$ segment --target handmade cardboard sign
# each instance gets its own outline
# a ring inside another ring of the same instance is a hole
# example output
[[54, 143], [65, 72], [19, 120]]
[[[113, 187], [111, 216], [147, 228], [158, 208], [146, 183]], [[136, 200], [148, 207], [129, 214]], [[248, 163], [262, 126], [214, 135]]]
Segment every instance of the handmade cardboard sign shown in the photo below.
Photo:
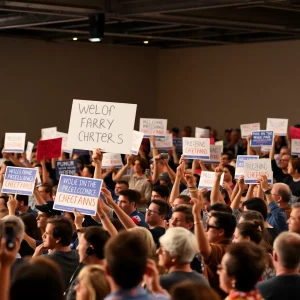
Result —
[[94, 216], [96, 215], [97, 209], [98, 197], [99, 197], [103, 181], [99, 179], [94, 179], [82, 177], [65, 175], [61, 175], [53, 208], [57, 210], [73, 212], [74, 209], [82, 214]]
[[5, 173], [4, 180], [1, 192], [4, 193], [11, 194], [32, 195], [34, 187], [35, 187], [35, 182], [37, 170], [34, 168], [26, 168], [12, 167], [8, 166]]
[[258, 159], [256, 160], [248, 160], [244, 161], [244, 180], [245, 184], [257, 184], [257, 179], [261, 176], [266, 175], [268, 179], [268, 183], [271, 184], [273, 181], [273, 174], [271, 164], [271, 160], [269, 159]]
[[184, 158], [189, 159], [209, 159], [210, 157], [210, 139], [208, 138], [188, 138], [184, 137], [183, 140], [183, 152]]
[[241, 124], [240, 126], [241, 130], [241, 134], [242, 138], [247, 138], [247, 136], [251, 135], [252, 131], [259, 131], [260, 129], [260, 123], [252, 123], [250, 124]]
[[210, 156], [209, 160], [202, 160], [207, 164], [216, 164], [220, 163], [221, 156], [222, 152], [222, 147], [219, 145], [210, 145]]
[[239, 179], [240, 176], [244, 176], [244, 162], [248, 160], [255, 160], [259, 159], [259, 156], [257, 155], [238, 155], [237, 158], [235, 172], [235, 179]]
[[[163, 137], [155, 137], [156, 148], [159, 150], [169, 150], [171, 149], [173, 145], [173, 141], [172, 134], [167, 134]], [[152, 142], [151, 144], [151, 148], [153, 148]]]
[[167, 133], [167, 119], [154, 119], [144, 118], [140, 118], [140, 120], [139, 131], [144, 133], [144, 137], [147, 138], [148, 138], [151, 136], [164, 137]]
[[275, 135], [282, 136], [286, 136], [287, 132], [288, 124], [288, 119], [281, 119], [271, 118], [267, 118], [267, 121], [266, 130], [271, 131], [273, 131]]
[[56, 138], [62, 138], [62, 150], [63, 152], [71, 154], [72, 153], [72, 149], [68, 148], [68, 134], [66, 133], [61, 132], [57, 131], [56, 134]]
[[26, 158], [29, 162], [31, 161], [32, 151], [34, 147], [34, 144], [28, 141], [27, 143], [26, 154]]
[[24, 151], [25, 145], [26, 133], [5, 133], [4, 152], [11, 153], [23, 153]]
[[134, 129], [133, 133], [132, 144], [130, 153], [136, 155], [140, 152], [139, 151], [144, 135], [144, 133], [143, 132], [135, 131]]
[[[201, 174], [199, 183], [198, 188], [199, 189], [206, 188], [207, 190], [211, 190], [215, 181], [215, 172], [206, 171], [202, 171]], [[221, 176], [220, 183], [220, 185], [222, 185], [224, 178], [224, 172]]]
[[102, 166], [103, 169], [105, 169], [113, 167], [118, 168], [122, 168], [123, 166], [123, 164], [122, 159], [120, 154], [112, 153], [103, 153]]
[[57, 133], [57, 127], [52, 127], [48, 128], [45, 128], [41, 129], [42, 140], [44, 140], [53, 139], [57, 137], [56, 135]]
[[291, 126], [290, 128], [289, 137], [292, 139], [300, 139], [300, 128], [295, 127]]

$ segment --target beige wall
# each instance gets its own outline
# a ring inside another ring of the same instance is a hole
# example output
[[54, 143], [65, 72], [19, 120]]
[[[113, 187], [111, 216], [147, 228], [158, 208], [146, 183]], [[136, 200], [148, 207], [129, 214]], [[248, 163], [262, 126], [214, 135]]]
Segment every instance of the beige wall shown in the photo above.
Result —
[[188, 124], [199, 127], [209, 125], [218, 129], [222, 136], [224, 128], [237, 127], [244, 122], [261, 122], [264, 130], [267, 117], [289, 118], [291, 124], [300, 123], [300, 41], [271, 43], [216, 47], [197, 48], [169, 50], [159, 52], [158, 64], [159, 68], [158, 89], [159, 116], [168, 118], [170, 127], [177, 125], [181, 127]]
[[104, 45], [71, 43], [54, 43], [24, 39], [16, 39], [0, 38], [0, 67], [1, 125], [0, 134], [3, 138], [5, 132], [27, 132], [28, 138], [33, 141], [39, 137], [41, 128], [57, 126], [60, 131], [67, 132], [72, 101], [73, 98], [81, 99], [131, 103], [138, 103], [137, 120], [141, 117], [150, 116], [152, 107], [149, 103], [157, 97], [157, 91], [153, 81], [157, 74], [156, 62], [157, 58], [157, 50], [132, 47], [113, 47]]

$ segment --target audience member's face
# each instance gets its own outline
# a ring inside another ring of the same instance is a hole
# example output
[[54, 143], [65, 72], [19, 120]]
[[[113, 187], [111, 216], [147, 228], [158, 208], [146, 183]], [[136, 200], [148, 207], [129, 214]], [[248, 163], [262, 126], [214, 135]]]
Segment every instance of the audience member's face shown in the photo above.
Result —
[[128, 199], [126, 199], [128, 198], [122, 195], [120, 195], [118, 199], [118, 205], [126, 214], [130, 215], [132, 212], [134, 205], [134, 203], [130, 203]]
[[47, 224], [45, 231], [45, 232], [42, 237], [43, 241], [44, 247], [50, 249], [54, 249], [57, 243], [56, 244], [56, 240], [53, 236], [53, 232], [54, 228], [53, 224]]
[[225, 167], [224, 170], [224, 181], [228, 183], [232, 182], [232, 178], [233, 179], [230, 172], [229, 172], [228, 168]]
[[235, 131], [232, 131], [230, 135], [230, 142], [233, 143], [237, 143], [239, 138], [239, 134]]
[[89, 244], [84, 237], [84, 234], [82, 233], [80, 234], [78, 234], [79, 243], [77, 247], [77, 250], [80, 258], [80, 262], [83, 262], [87, 255], [86, 252], [87, 248], [88, 250]]
[[125, 190], [129, 189], [128, 188], [128, 186], [124, 184], [120, 183], [118, 183], [115, 185], [115, 189], [114, 191], [117, 196], [118, 196], [120, 191]]
[[182, 212], [173, 212], [171, 219], [169, 221], [169, 226], [172, 227], [181, 227], [185, 228], [189, 230], [192, 228], [193, 224], [194, 223], [187, 223], [186, 220], [186, 215]]
[[172, 207], [174, 208], [178, 206], [179, 205], [186, 204], [183, 199], [179, 198], [176, 198], [173, 202]]
[[300, 234], [300, 208], [293, 208], [289, 218], [287, 222], [289, 227], [289, 230], [290, 232], [294, 232]]
[[245, 239], [240, 233], [239, 229], [237, 228], [236, 228], [234, 233], [232, 242], [235, 243], [245, 242], [249, 240], [247, 239]]
[[277, 202], [277, 203], [280, 202], [280, 198], [282, 197], [278, 196], [279, 187], [275, 185], [272, 187], [272, 188], [271, 192], [273, 200]]
[[90, 173], [88, 168], [86, 167], [84, 167], [81, 173], [81, 176], [84, 177], [90, 178], [94, 175]]
[[6, 209], [7, 208], [5, 204], [5, 199], [4, 198], [0, 198], [0, 209]]
[[134, 172], [138, 173], [136, 172], [142, 172], [143, 171], [141, 167], [140, 161], [138, 160], [137, 159], [134, 163]]
[[45, 191], [46, 189], [45, 187], [41, 186], [39, 186], [38, 189], [39, 193], [44, 200], [49, 200], [50, 198], [50, 194]]
[[207, 224], [206, 233], [208, 240], [210, 243], [214, 243], [220, 241], [220, 239], [224, 238], [224, 236], [220, 235], [222, 229], [217, 228], [216, 223], [216, 218], [212, 216], [207, 219]]
[[223, 154], [221, 157], [220, 163], [221, 165], [225, 165], [229, 164], [230, 160], [229, 161], [229, 156], [227, 154]]
[[220, 287], [224, 292], [229, 293], [232, 288], [232, 286], [233, 278], [228, 275], [227, 273], [227, 269], [226, 265], [228, 264], [230, 260], [230, 257], [226, 252], [222, 259], [222, 261], [219, 268], [217, 272], [219, 276], [220, 286]]
[[159, 205], [155, 204], [156, 203], [151, 203], [145, 216], [146, 223], [147, 223], [151, 226], [157, 226], [161, 220], [161, 217], [159, 213]]
[[157, 251], [158, 257], [158, 265], [161, 267], [166, 267], [164, 268], [168, 269], [173, 265], [172, 260], [172, 258], [167, 251], [164, 250], [164, 246], [161, 244]]
[[296, 172], [295, 171], [290, 161], [288, 164], [288, 174], [292, 175]]
[[76, 295], [76, 300], [83, 300], [90, 299], [90, 294], [87, 286], [80, 281], [82, 280], [79, 280], [77, 284], [74, 289], [75, 289]]
[[152, 191], [151, 196], [151, 200], [161, 200], [166, 201], [166, 199], [161, 197], [156, 191]]
[[210, 202], [205, 198], [203, 198], [203, 210], [206, 211], [208, 210], [206, 209], [210, 206]]
[[6, 216], [7, 216], [9, 212], [7, 208], [0, 208], [0, 219], [1, 219]]
[[290, 155], [285, 154], [283, 155], [282, 155], [279, 161], [280, 163], [280, 168], [283, 169], [287, 169], [289, 164], [290, 156]]
[[164, 186], [169, 187], [170, 183], [169, 181], [164, 180], [160, 179], [159, 182], [160, 185]]
[[282, 147], [279, 154], [280, 159], [283, 155], [288, 154], [289, 154], [289, 152], [288, 148], [284, 147]]
[[48, 218], [46, 214], [42, 212], [38, 211], [38, 214], [36, 219], [37, 221], [37, 227], [41, 229], [45, 229], [46, 227]]

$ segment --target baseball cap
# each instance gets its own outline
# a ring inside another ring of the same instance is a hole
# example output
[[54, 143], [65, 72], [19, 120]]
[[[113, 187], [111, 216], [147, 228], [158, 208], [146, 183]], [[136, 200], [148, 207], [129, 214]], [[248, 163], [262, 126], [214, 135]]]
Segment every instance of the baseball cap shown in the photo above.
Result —
[[38, 211], [39, 209], [39, 211], [53, 215], [61, 215], [61, 211], [53, 209], [54, 203], [54, 201], [50, 200], [48, 201], [42, 205], [37, 205], [35, 206]]
[[161, 173], [158, 178], [160, 180], [171, 181], [171, 180], [168, 173], [166, 172], [162, 173]]

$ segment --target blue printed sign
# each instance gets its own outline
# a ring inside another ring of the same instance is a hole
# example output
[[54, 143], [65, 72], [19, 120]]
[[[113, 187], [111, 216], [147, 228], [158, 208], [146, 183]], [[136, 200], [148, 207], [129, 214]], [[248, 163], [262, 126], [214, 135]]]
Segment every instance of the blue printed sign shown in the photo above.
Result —
[[72, 154], [76, 154], [82, 156], [86, 156], [90, 155], [90, 151], [87, 150], [73, 149]]
[[59, 179], [61, 174], [68, 175], [73, 175], [76, 173], [78, 173], [77, 160], [64, 160], [60, 161], [56, 161], [56, 178]]
[[66, 211], [72, 212], [74, 209], [82, 214], [94, 216], [96, 215], [97, 209], [98, 198], [100, 195], [103, 180], [99, 179], [94, 179], [75, 176], [63, 175], [61, 175], [53, 208], [57, 210]]
[[35, 182], [37, 174], [37, 170], [33, 168], [26, 168], [12, 167], [8, 166], [5, 173], [4, 180], [1, 192], [4, 193], [11, 194], [32, 195], [34, 187], [35, 187]]
[[253, 131], [252, 133], [252, 137], [250, 143], [251, 146], [254, 147], [268, 146], [272, 146], [273, 142], [273, 136], [274, 132], [273, 131], [261, 130], [259, 131]]
[[244, 162], [248, 160], [260, 159], [259, 158], [259, 156], [255, 155], [238, 155], [237, 158], [235, 172], [235, 179], [239, 179], [240, 176], [244, 176]]
[[173, 140], [173, 144], [176, 148], [176, 152], [178, 153], [182, 153], [183, 149], [182, 151], [182, 138], [174, 138]]

